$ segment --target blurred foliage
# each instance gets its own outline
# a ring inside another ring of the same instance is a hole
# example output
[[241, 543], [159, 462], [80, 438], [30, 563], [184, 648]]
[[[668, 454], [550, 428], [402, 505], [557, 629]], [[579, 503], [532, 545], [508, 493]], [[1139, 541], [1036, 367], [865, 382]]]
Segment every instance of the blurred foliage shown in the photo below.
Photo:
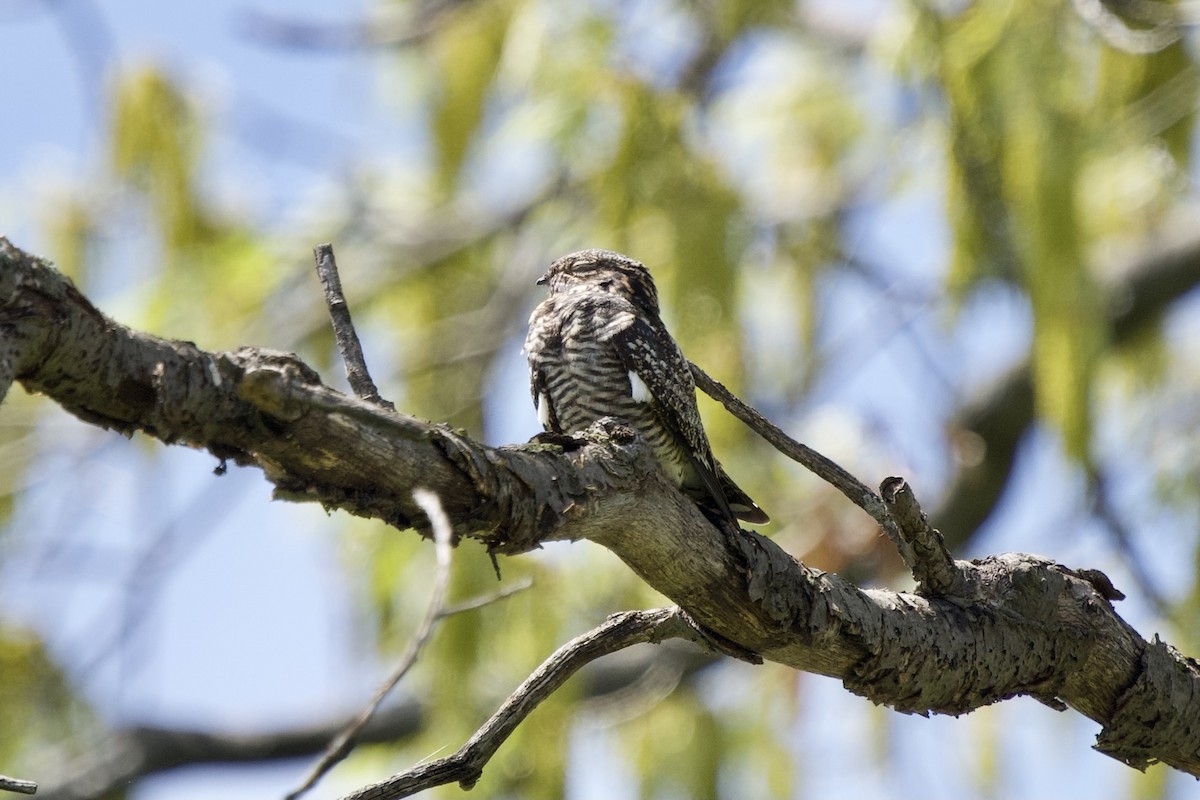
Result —
[[[112, 77], [103, 177], [55, 199], [45, 221], [55, 260], [88, 291], [109, 292], [124, 322], [217, 349], [250, 342], [298, 351], [336, 380], [330, 339], [306, 255], [315, 241], [334, 241], [348, 294], [386, 393], [408, 412], [482, 432], [487, 428], [535, 430], [532, 408], [502, 390], [529, 311], [542, 295], [532, 281], [556, 255], [590, 245], [624, 250], [649, 264], [659, 282], [667, 322], [691, 358], [793, 431], [862, 365], [841, 355], [849, 340], [860, 363], [918, 314], [937, 317], [943, 294], [961, 309], [1001, 280], [1031, 311], [1030, 350], [1040, 415], [1076, 462], [1104, 461], [1114, 448], [1097, 447], [1097, 384], [1112, 375], [1104, 290], [1115, 253], [1142, 246], [1188, 198], [1199, 73], [1183, 41], [1141, 56], [1114, 49], [1063, 1], [889, 2], [867, 18], [779, 2], [553, 4], [532, 0], [441, 3], [423, 30], [375, 64], [395, 93], [397, 134], [428, 144], [420, 164], [365, 163], [343, 173], [341, 188], [298, 222], [258, 219], [214, 179], [213, 142], [222, 123], [189, 80], [156, 63], [127, 66]], [[430, 724], [397, 758], [406, 764], [461, 742], [552, 649], [616, 610], [664, 602], [600, 548], [578, 544], [502, 563], [505, 581], [532, 576], [533, 589], [444, 623], [407, 689], [431, 700]], [[789, 671], [713, 668], [615, 726], [642, 797], [732, 797], [737, 785], [754, 784], [763, 796], [789, 796], [804, 778], [791, 732], [800, 714], [800, 681]], [[711, 438], [726, 467], [777, 520], [769, 532], [807, 562], [866, 580], [895, 568], [895, 554], [866, 518], [782, 460], [703, 398]], [[402, 649], [426, 602], [432, 554], [423, 540], [336, 516], [366, 630], [386, 663]], [[1156, 331], [1119, 353], [1141, 392], [1163, 392], [1144, 434], [1159, 501], [1195, 513], [1198, 467], [1194, 395], [1166, 384], [1182, 369]], [[580, 729], [575, 681], [519, 728], [473, 794], [483, 797], [564, 795], [570, 737]], [[24, 735], [54, 739], [76, 710], [51, 671], [36, 641], [0, 647], [6, 753], [18, 752]], [[869, 482], [911, 463], [904, 438], [849, 402], [814, 433], [818, 445]], [[945, 228], [946, 251], [908, 275], [908, 248], [928, 253], [930, 234], [898, 224], [892, 252], [862, 251], [861, 217], [873, 209], [910, 204], [923, 191], [941, 199], [943, 216], [914, 227]], [[452, 601], [488, 594], [498, 588], [489, 558], [469, 543], [455, 553]], [[1004, 767], [988, 731], [975, 787], [994, 792]], [[938, 398], [975, 387], [944, 387], [936, 364], [927, 383], [909, 388], [944, 422]], [[0, 447], [22, 453], [34, 422], [11, 416]], [[26, 456], [5, 459], [4, 487], [19, 487]], [[908, 376], [862, 392], [887, 401]]]
[[[1091, 433], [1091, 386], [1095, 368], [1104, 348], [1107, 309], [1087, 260], [1098, 240], [1142, 234], [1160, 218], [1136, 213], [1110, 214], [1084, 238], [1089, 223], [1079, 215], [1103, 193], [1112, 201], [1136, 196], [1127, 185], [1105, 187], [1083, 180], [1088, 169], [1099, 161], [1110, 180], [1122, 156], [1138, 158], [1140, 149], [1155, 145], [1169, 147], [1176, 175], [1187, 172], [1193, 115], [1194, 89], [1175, 99], [1170, 118], [1151, 128], [1123, 121], [1138, 114], [1134, 107], [1193, 71], [1179, 42], [1149, 57], [1117, 52], [1089, 37], [1069, 3], [1030, 1], [973, 3], [956, 16], [944, 16], [929, 6], [918, 6], [920, 33], [930, 40], [950, 119], [948, 206], [955, 236], [950, 286], [961, 293], [984, 278], [997, 276], [1019, 284], [1028, 293], [1034, 314], [1033, 364], [1040, 413], [1061, 430], [1068, 450], [1075, 458], [1087, 460]], [[1142, 202], [1159, 207], [1175, 193], [1170, 181], [1160, 180], [1143, 194]], [[1145, 171], [1136, 168], [1127, 180], [1144, 181]]]
[[448, 193], [452, 193], [471, 144], [478, 132], [508, 30], [512, 0], [499, 0], [498, 2], [482, 3], [451, 10], [433, 37], [429, 50], [431, 66], [442, 76], [437, 94], [432, 103], [431, 133], [437, 152], [436, 174], [438, 185]]
[[0, 707], [5, 711], [0, 716], [0, 764], [11, 765], [30, 763], [38, 746], [45, 742], [71, 742], [74, 735], [82, 739], [85, 733], [93, 732], [93, 721], [86, 705], [74, 694], [43, 644], [33, 631], [0, 626]]
[[[203, 148], [202, 126], [195, 103], [164, 71], [154, 66], [142, 66], [120, 76], [114, 92], [111, 128], [111, 166], [113, 178], [139, 193], [158, 231], [162, 269], [142, 305], [144, 316], [138, 322], [166, 335], [180, 335], [182, 330], [203, 331], [215, 342], [228, 341], [244, 320], [262, 314], [263, 301], [280, 278], [261, 233], [251, 231], [233, 218], [233, 212], [217, 213], [203, 195], [201, 175]], [[68, 248], [79, 235], [98, 228], [95, 222], [85, 219], [60, 232]]]
[[154, 209], [166, 250], [175, 251], [208, 239], [215, 232], [196, 202], [195, 183], [201, 145], [199, 123], [182, 93], [167, 76], [153, 66], [132, 71], [123, 77], [115, 92], [112, 139], [112, 164], [115, 177], [126, 181], [144, 193]]

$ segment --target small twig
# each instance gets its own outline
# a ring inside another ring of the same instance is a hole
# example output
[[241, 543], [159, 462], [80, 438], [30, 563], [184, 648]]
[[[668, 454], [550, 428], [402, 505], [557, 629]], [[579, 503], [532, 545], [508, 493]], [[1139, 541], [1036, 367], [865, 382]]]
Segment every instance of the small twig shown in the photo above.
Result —
[[901, 551], [902, 555], [911, 566], [906, 544], [882, 499], [868, 487], [836, 463], [814, 450], [794, 440], [755, 409], [741, 400], [697, 365], [689, 362], [697, 387], [719, 402], [731, 413], [743, 422], [784, 455], [794, 460], [836, 488], [878, 522], [885, 532]]
[[437, 494], [419, 487], [413, 493], [413, 498], [426, 514], [430, 522], [435, 542], [437, 569], [429, 603], [425, 614], [398, 667], [378, 689], [368, 705], [330, 744], [302, 785], [286, 796], [286, 800], [295, 800], [311, 788], [352, 750], [357, 736], [387, 696], [415, 663], [430, 636], [437, 621], [444, 615], [445, 599], [449, 582], [453, 535], [451, 526]]
[[517, 688], [491, 718], [453, 755], [419, 765], [376, 784], [365, 786], [342, 800], [396, 800], [436, 786], [457, 782], [465, 789], [470, 789], [478, 781], [486, 764], [522, 721], [581, 667], [600, 657], [640, 643], [657, 643], [669, 638], [694, 638], [694, 632], [684, 620], [677, 607], [644, 611], [631, 611], [613, 615], [603, 624], [563, 645]]
[[445, 605], [440, 614], [440, 619], [460, 613], [480, 608], [530, 588], [533, 584], [532, 578], [528, 577], [493, 592], [482, 595], [458, 603]]
[[394, 411], [394, 405], [380, 396], [367, 368], [359, 340], [352, 321], [348, 305], [343, 293], [331, 243], [322, 243], [313, 248], [317, 272], [324, 290], [326, 302], [339, 350], [345, 364], [348, 381], [356, 397]]
[[33, 781], [18, 779], [3, 775], [0, 775], [0, 790], [31, 795], [36, 794], [39, 785]]
[[881, 483], [880, 490], [882, 499], [896, 523], [901, 535], [910, 546], [911, 559], [907, 559], [920, 593], [929, 596], [963, 595], [967, 593], [965, 584], [966, 577], [947, 550], [941, 533], [930, 525], [907, 482], [900, 477], [888, 477]]

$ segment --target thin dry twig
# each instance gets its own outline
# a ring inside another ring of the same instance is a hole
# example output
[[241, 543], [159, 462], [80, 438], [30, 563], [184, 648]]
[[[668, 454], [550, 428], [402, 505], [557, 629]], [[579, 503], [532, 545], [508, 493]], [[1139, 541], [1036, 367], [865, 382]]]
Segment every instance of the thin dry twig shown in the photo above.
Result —
[[697, 386], [779, 451], [833, 486], [877, 521], [899, 550], [906, 563], [913, 565], [911, 549], [901, 534], [886, 505], [876, 493], [839, 465], [811, 448], [791, 438], [754, 408], [745, 403], [694, 363], [688, 362]]
[[0, 775], [0, 790], [13, 792], [23, 794], [33, 795], [37, 792], [38, 786], [36, 782]]
[[416, 662], [436, 623], [443, 615], [450, 574], [453, 534], [450, 522], [437, 495], [425, 488], [416, 488], [413, 493], [414, 500], [425, 512], [431, 524], [435, 545], [437, 568], [428, 608], [398, 667], [378, 689], [370, 702], [363, 710], [331, 743], [301, 786], [286, 796], [286, 800], [295, 800], [311, 788], [352, 750], [357, 736], [385, 699]]
[[541, 703], [561, 687], [572, 674], [591, 661], [635, 644], [660, 642], [670, 638], [695, 638], [695, 633], [677, 607], [643, 611], [631, 611], [613, 615], [603, 624], [563, 645], [520, 685], [487, 722], [454, 755], [421, 764], [376, 784], [365, 786], [342, 800], [396, 800], [436, 786], [457, 782], [465, 789], [473, 787], [480, 777], [485, 765], [521, 722]]
[[394, 405], [380, 396], [367, 368], [359, 339], [351, 319], [349, 308], [342, 289], [331, 243], [322, 243], [313, 248], [317, 272], [321, 281], [336, 340], [345, 365], [349, 385], [358, 398], [395, 411]]
[[480, 608], [530, 588], [533, 584], [533, 578], [527, 577], [510, 585], [489, 593], [465, 600], [461, 602], [444, 606], [439, 617], [444, 618], [460, 613]]

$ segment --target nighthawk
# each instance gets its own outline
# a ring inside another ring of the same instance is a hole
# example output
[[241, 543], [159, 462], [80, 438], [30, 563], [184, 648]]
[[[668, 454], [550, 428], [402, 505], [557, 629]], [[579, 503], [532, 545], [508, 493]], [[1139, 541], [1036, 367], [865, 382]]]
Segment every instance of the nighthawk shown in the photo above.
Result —
[[590, 249], [565, 256], [554, 262], [537, 284], [549, 285], [550, 295], [531, 314], [525, 348], [531, 371], [531, 393], [544, 429], [561, 435], [580, 430], [606, 415], [631, 422], [652, 447], [665, 473], [711, 517], [736, 524], [736, 519], [758, 524], [769, 521], [768, 515], [729, 478], [714, 457], [697, 408], [695, 384], [685, 357], [660, 320], [657, 290], [645, 265], [613, 251]]

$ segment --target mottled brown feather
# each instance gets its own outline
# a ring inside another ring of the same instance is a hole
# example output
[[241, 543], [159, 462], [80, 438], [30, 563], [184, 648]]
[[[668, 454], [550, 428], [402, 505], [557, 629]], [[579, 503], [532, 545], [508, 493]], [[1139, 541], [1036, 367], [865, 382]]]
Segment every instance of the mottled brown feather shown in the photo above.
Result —
[[[634, 425], [653, 448], [666, 474], [705, 509], [735, 524], [736, 519], [763, 524], [768, 516], [728, 477], [714, 457], [696, 406], [694, 382], [685, 358], [659, 318], [657, 292], [648, 270], [640, 263], [612, 251], [588, 250], [566, 256], [556, 261], [538, 283], [549, 283], [551, 294], [531, 314], [526, 346], [533, 399], [545, 428], [556, 433], [576, 432], [604, 416], [622, 417]], [[649, 400], [636, 398], [631, 375], [636, 375], [650, 395]]]

